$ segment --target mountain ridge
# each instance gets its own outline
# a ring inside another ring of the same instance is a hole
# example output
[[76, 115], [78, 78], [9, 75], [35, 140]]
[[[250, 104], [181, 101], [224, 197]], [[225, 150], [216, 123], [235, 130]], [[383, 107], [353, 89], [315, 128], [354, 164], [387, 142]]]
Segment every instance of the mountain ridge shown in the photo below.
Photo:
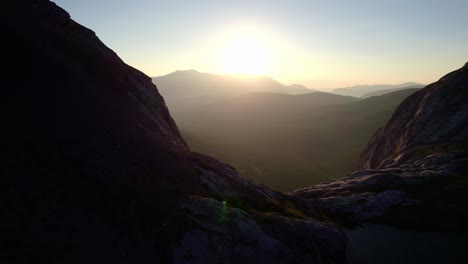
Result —
[[383, 95], [392, 92], [407, 89], [420, 89], [424, 87], [425, 86], [414, 85], [416, 86], [406, 86], [402, 88], [400, 88], [386, 89], [369, 92], [360, 97], [364, 99], [369, 97]]
[[331, 91], [333, 93], [358, 97], [362, 98], [362, 97], [368, 93], [375, 92], [383, 90], [391, 89], [395, 90], [396, 89], [405, 89], [418, 87], [422, 87], [425, 85], [413, 82], [405, 82], [405, 83], [393, 85], [386, 84], [366, 85], [358, 85], [347, 87], [340, 88], [336, 88]]
[[304, 86], [295, 84], [291, 85], [285, 85], [277, 81], [270, 77], [261, 75], [229, 74], [222, 75], [216, 74], [199, 72], [195, 70], [186, 70], [184, 71], [176, 71], [166, 75], [152, 78], [153, 83], [157, 84], [162, 95], [171, 109], [186, 107], [191, 107], [201, 105], [207, 102], [212, 102], [251, 92], [270, 92], [288, 94], [297, 94], [313, 92], [315, 91]]

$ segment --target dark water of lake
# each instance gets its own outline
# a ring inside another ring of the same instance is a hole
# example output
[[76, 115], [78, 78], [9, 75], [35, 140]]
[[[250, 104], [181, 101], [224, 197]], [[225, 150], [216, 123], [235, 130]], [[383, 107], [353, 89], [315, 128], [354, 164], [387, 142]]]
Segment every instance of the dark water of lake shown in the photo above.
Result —
[[345, 230], [348, 237], [348, 244], [347, 253], [349, 264], [359, 264], [376, 263], [380, 264], [431, 263], [440, 263], [444, 264], [461, 263], [468, 263], [468, 232], [426, 232], [400, 228], [386, 225], [372, 224], [366, 224], [361, 227], [353, 230]]

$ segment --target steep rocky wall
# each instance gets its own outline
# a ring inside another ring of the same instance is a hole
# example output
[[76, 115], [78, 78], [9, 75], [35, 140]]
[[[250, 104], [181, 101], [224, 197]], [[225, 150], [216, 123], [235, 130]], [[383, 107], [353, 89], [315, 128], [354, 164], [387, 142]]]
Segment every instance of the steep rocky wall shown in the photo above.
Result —
[[98, 39], [92, 31], [71, 20], [68, 13], [47, 0], [19, 0], [2, 3], [2, 25], [6, 56], [3, 61], [6, 66], [2, 98], [2, 151], [6, 156], [2, 161], [0, 183], [0, 219], [0, 263], [82, 263], [87, 262], [124, 263], [344, 263], [345, 236], [338, 227], [313, 208], [304, 199], [275, 192], [240, 176], [232, 167], [209, 157], [189, 152], [161, 97], [149, 77], [127, 65]]
[[377, 221], [420, 228], [466, 230], [465, 224], [468, 219], [468, 155], [467, 151], [468, 141], [468, 62], [464, 67], [451, 73], [407, 98], [397, 109], [384, 128], [378, 130], [367, 145], [356, 169], [352, 174], [335, 181], [299, 189], [292, 193], [309, 199], [311, 203], [343, 221], [360, 222]]
[[[410, 152], [419, 147], [424, 146], [445, 144], [455, 148], [466, 149], [468, 143], [468, 62], [464, 67], [446, 75], [439, 80], [407, 98], [396, 110], [384, 128], [377, 131], [364, 149], [356, 170], [382, 168], [387, 168], [397, 165], [391, 160], [402, 154]], [[396, 163], [403, 163], [402, 159]]]

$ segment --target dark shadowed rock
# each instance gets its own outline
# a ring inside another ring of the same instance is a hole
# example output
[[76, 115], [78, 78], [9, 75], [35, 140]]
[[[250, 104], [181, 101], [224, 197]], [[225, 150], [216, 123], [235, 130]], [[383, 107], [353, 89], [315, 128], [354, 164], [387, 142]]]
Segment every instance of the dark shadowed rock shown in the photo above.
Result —
[[220, 263], [334, 263], [343, 261], [346, 241], [342, 231], [334, 224], [325, 220], [303, 199], [278, 193], [241, 176], [230, 166], [206, 156], [190, 153], [156, 88], [149, 77], [127, 65], [98, 39], [94, 33], [71, 20], [68, 13], [47, 0], [17, 0], [2, 4], [2, 24], [5, 52], [10, 54], [3, 60], [6, 67], [2, 98], [2, 151], [5, 155], [2, 161], [0, 183], [1, 200], [0, 205], [0, 263], [96, 263]]
[[468, 157], [467, 153], [468, 139], [468, 63], [464, 67], [445, 76], [436, 82], [408, 97], [396, 110], [384, 128], [378, 130], [367, 145], [354, 173], [339, 180], [297, 190], [294, 194], [308, 198], [314, 204], [338, 218], [356, 221], [381, 221], [419, 227], [455, 229], [466, 228], [465, 222], [468, 218], [468, 196], [466, 192], [468, 185]]

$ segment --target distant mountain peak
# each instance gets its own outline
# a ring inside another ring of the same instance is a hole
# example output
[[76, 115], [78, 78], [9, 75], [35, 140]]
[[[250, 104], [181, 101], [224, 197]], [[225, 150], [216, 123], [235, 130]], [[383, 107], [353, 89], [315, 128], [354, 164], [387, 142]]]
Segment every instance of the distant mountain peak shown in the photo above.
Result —
[[253, 92], [269, 92], [285, 94], [298, 94], [309, 93], [314, 91], [302, 85], [286, 85], [281, 83], [266, 75], [242, 74], [227, 74], [223, 75], [208, 73], [204, 73], [194, 70], [183, 70], [174, 72], [164, 76], [154, 77], [153, 81], [157, 86], [159, 91], [164, 97], [169, 107], [175, 109], [174, 104], [181, 105], [188, 107], [198, 104], [204, 104], [221, 99]]
[[194, 69], [188, 69], [186, 70], [177, 70], [173, 72], [168, 74], [168, 75], [173, 74], [178, 74], [191, 73], [195, 74], [202, 73]]

